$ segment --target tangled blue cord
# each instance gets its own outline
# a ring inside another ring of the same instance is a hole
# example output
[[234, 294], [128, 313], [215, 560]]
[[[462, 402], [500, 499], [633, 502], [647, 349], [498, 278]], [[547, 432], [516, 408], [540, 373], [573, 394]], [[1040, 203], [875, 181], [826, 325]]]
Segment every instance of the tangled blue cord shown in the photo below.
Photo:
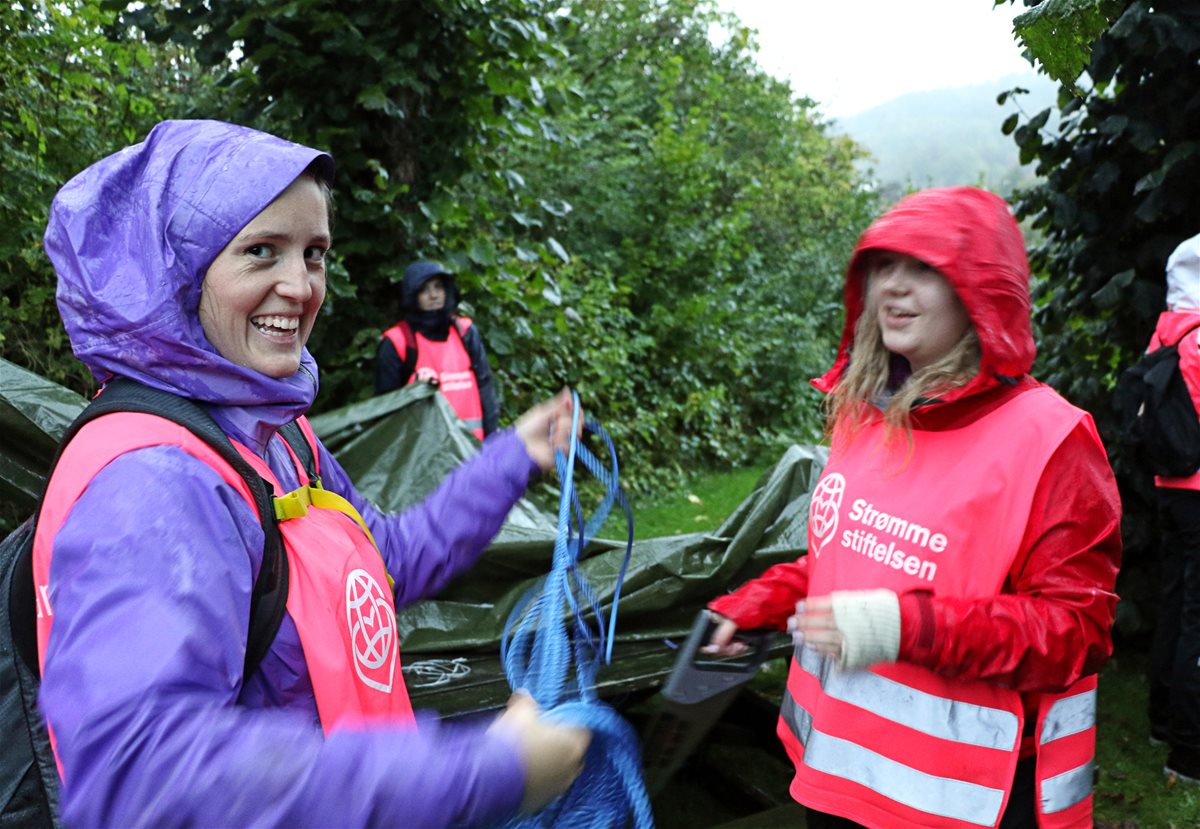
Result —
[[[556, 452], [556, 465], [561, 483], [557, 532], [550, 573], [524, 596], [507, 619], [500, 654], [510, 687], [527, 691], [551, 719], [591, 729], [592, 737], [582, 772], [568, 791], [536, 815], [519, 817], [505, 825], [510, 829], [623, 829], [632, 816], [634, 829], [653, 829], [653, 818], [643, 779], [638, 737], [628, 722], [596, 695], [596, 680], [601, 664], [610, 664], [621, 587], [631, 553], [633, 537], [633, 514], [619, 482], [617, 457], [610, 437], [598, 423], [589, 418], [583, 428], [605, 442], [612, 465], [606, 468], [587, 447], [579, 444], [580, 402], [573, 391], [574, 412], [568, 453]], [[615, 587], [606, 628], [594, 589], [577, 566], [588, 539], [594, 537], [616, 504], [624, 510], [628, 533], [625, 554]], [[597, 510], [585, 521], [573, 479], [576, 459], [604, 485], [605, 494]]]

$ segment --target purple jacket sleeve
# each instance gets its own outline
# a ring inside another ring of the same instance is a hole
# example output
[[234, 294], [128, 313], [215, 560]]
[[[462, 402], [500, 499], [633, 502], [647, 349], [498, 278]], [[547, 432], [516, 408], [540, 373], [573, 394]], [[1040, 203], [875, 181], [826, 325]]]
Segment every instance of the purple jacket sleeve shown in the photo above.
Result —
[[[513, 747], [479, 727], [423, 723], [419, 729], [341, 730], [326, 739], [308, 712], [238, 706], [252, 578], [261, 558], [262, 532], [250, 508], [213, 470], [176, 448], [158, 447], [127, 453], [98, 473], [55, 538], [50, 590], [54, 614], [40, 701], [54, 734], [64, 780], [62, 799], [64, 821], [73, 827], [194, 826], [475, 826], [496, 823], [514, 812], [523, 790], [523, 772]], [[417, 519], [387, 520], [398, 549], [423, 532]]]
[[403, 606], [441, 591], [452, 578], [470, 567], [497, 534], [510, 510], [526, 490], [527, 484], [536, 467], [515, 432], [510, 429], [494, 434], [483, 445], [479, 453], [461, 463], [427, 498], [398, 514], [386, 515], [374, 508], [354, 489], [345, 472], [322, 446], [320, 460], [323, 485], [348, 499], [363, 517], [383, 552], [388, 570], [396, 583], [396, 605]]

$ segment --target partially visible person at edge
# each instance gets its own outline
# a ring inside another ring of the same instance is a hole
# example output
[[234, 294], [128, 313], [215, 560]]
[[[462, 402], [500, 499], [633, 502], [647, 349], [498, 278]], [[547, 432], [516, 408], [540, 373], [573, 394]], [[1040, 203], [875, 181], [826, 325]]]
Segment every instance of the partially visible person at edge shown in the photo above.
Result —
[[[35, 543], [35, 583], [46, 585], [52, 614], [38, 620], [43, 679], [39, 703], [52, 733], [62, 780], [62, 818], [69, 827], [196, 826], [254, 827], [487, 826], [538, 808], [567, 787], [580, 768], [589, 734], [544, 721], [531, 699], [519, 696], [491, 723], [454, 725], [414, 718], [402, 679], [393, 609], [436, 591], [478, 558], [535, 472], [552, 468], [554, 448], [570, 435], [571, 400], [567, 392], [531, 410], [450, 475], [424, 502], [399, 515], [383, 515], [367, 502], [312, 433], [323, 488], [349, 503], [280, 522], [290, 571], [286, 616], [259, 669], [242, 682], [252, 586], [263, 560], [264, 533], [239, 476], [181, 428], [147, 415], [109, 415], [92, 422], [71, 442], [51, 483]], [[325, 294], [325, 258], [330, 245], [332, 159], [327, 154], [249, 129], [210, 120], [159, 123], [144, 140], [90, 166], [63, 187], [52, 206], [44, 244], [59, 276], [58, 302], [74, 351], [101, 383], [118, 376], [195, 400], [207, 410], [279, 496], [306, 480], [276, 430], [306, 413], [317, 392], [317, 366], [305, 346]], [[351, 581], [373, 604], [362, 616], [380, 658], [355, 651]], [[352, 519], [356, 512], [374, 541]]]
[[707, 648], [721, 654], [745, 648], [732, 638], [738, 629], [792, 629], [796, 643], [777, 731], [796, 768], [790, 793], [807, 808], [809, 828], [859, 826], [894, 829], [996, 826], [1080, 829], [1091, 826], [1096, 674], [1109, 656], [1121, 543], [1119, 497], [1105, 453], [1090, 416], [1029, 375], [1035, 352], [1030, 320], [1029, 271], [1021, 232], [1003, 199], [974, 187], [923, 190], [902, 200], [863, 233], [849, 263], [845, 285], [846, 322], [835, 364], [813, 384], [829, 395], [830, 457], [812, 496], [808, 519], [808, 555], [776, 567], [708, 605], [719, 621]]
[[409, 383], [424, 380], [435, 384], [459, 417], [481, 441], [498, 427], [499, 413], [493, 377], [481, 336], [470, 318], [456, 314], [460, 293], [454, 276], [438, 263], [430, 261], [416, 261], [405, 269], [402, 282], [402, 319], [383, 332], [377, 349], [375, 391], [380, 394], [398, 389]]
[[[1161, 580], [1158, 616], [1152, 652], [1149, 701], [1149, 717], [1152, 742], [1168, 744], [1169, 752], [1164, 771], [1187, 783], [1200, 784], [1200, 471], [1183, 478], [1155, 476], [1161, 535]], [[1178, 341], [1179, 367], [1194, 403], [1200, 412], [1200, 343], [1197, 329], [1200, 325], [1200, 234], [1183, 241], [1170, 256], [1166, 265], [1167, 309], [1160, 314], [1147, 351]]]

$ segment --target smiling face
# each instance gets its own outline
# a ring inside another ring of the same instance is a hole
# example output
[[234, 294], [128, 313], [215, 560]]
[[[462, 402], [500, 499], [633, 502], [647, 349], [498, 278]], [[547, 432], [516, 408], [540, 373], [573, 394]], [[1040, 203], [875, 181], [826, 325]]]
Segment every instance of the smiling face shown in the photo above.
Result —
[[307, 341], [325, 294], [325, 256], [331, 242], [326, 197], [316, 179], [303, 174], [235, 236], [213, 261], [205, 275], [198, 314], [206, 337], [221, 355], [232, 362], [279, 379], [293, 375], [299, 368], [302, 348]]
[[888, 251], [879, 251], [872, 254], [866, 264], [868, 307], [875, 308], [884, 346], [889, 351], [907, 358], [914, 372], [934, 363], [951, 351], [972, 324], [963, 304], [945, 277], [935, 269], [910, 256]]
[[423, 284], [416, 296], [417, 305], [419, 310], [424, 312], [441, 310], [445, 306], [446, 298], [446, 285], [443, 277], [435, 276]]

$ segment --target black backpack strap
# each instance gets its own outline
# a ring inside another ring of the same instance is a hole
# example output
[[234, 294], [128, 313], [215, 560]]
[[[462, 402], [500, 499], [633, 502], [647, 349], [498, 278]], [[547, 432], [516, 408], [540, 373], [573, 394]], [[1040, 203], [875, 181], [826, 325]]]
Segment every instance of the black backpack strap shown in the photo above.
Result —
[[159, 416], [181, 425], [215, 451], [242, 477], [253, 495], [264, 533], [264, 552], [259, 574], [252, 589], [247, 647], [243, 675], [243, 681], [254, 673], [276, 636], [285, 611], [288, 588], [288, 564], [282, 538], [276, 522], [271, 488], [235, 449], [228, 437], [207, 412], [194, 401], [163, 391], [148, 387], [127, 378], [114, 378], [107, 383], [102, 391], [68, 427], [50, 470], [51, 474], [67, 444], [87, 422], [107, 414], [119, 412], [135, 412]]
[[33, 538], [36, 530], [36, 511], [5, 539], [5, 544], [15, 545], [17, 552], [12, 567], [12, 572], [7, 599], [12, 636], [15, 653], [23, 662], [25, 667], [36, 676], [39, 672], [36, 619], [38, 612], [32, 565]]
[[48, 734], [38, 710], [39, 668], [37, 653], [37, 602], [33, 587], [32, 555], [36, 514], [28, 518], [0, 543], [0, 603], [6, 603], [7, 618], [0, 622], [0, 726], [4, 746], [0, 768], [0, 827], [20, 827], [24, 829], [63, 829], [58, 817], [58, 774]]
[[418, 354], [417, 341], [413, 331], [407, 320], [401, 320], [398, 324], [402, 334], [405, 347], [405, 354], [401, 357], [402, 371], [402, 376], [409, 379], [415, 370]]
[[316, 464], [315, 447], [311, 446], [304, 432], [297, 421], [292, 421], [279, 428], [278, 434], [288, 445], [299, 460], [307, 476], [310, 485], [321, 488], [321, 483]]

